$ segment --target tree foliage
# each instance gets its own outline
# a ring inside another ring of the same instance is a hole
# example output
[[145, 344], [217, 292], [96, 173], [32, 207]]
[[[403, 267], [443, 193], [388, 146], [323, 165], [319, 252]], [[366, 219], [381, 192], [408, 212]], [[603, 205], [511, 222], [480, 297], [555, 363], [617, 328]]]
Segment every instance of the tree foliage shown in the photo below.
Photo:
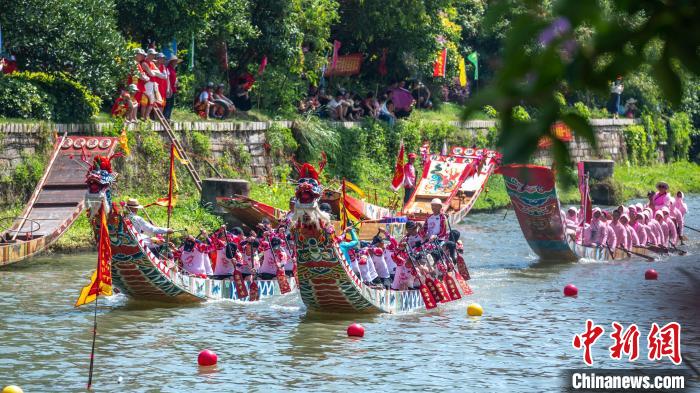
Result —
[[115, 22], [114, 4], [112, 0], [66, 0], [56, 1], [26, 0], [20, 1], [0, 0], [0, 23], [3, 27], [3, 36], [7, 50], [16, 55], [20, 70], [54, 72], [66, 72], [101, 97], [108, 97], [115, 91], [117, 83], [124, 75], [125, 65], [124, 40], [117, 30]]
[[[680, 105], [682, 96], [681, 71], [679, 64], [696, 74], [700, 68], [698, 49], [700, 38], [700, 26], [695, 22], [700, 6], [697, 2], [685, 1], [667, 3], [654, 0], [618, 0], [596, 1], [559, 0], [549, 8], [538, 1], [501, 0], [489, 6], [485, 23], [489, 26], [498, 26], [504, 15], [511, 15], [514, 8], [524, 10], [512, 18], [503, 43], [502, 61], [492, 84], [474, 99], [468, 108], [465, 115], [487, 104], [493, 105], [500, 113], [501, 129], [499, 144], [506, 162], [525, 161], [534, 152], [540, 137], [549, 133], [553, 122], [563, 120], [579, 135], [595, 145], [592, 130], [586, 119], [576, 114], [562, 112], [554, 97], [564, 80], [571, 90], [590, 90], [600, 94], [607, 94], [610, 82], [615, 76], [633, 73], [650, 61], [652, 78], [660, 87], [664, 97], [672, 105]], [[536, 120], [528, 123], [515, 122], [510, 115], [513, 107], [520, 104], [539, 109]], [[567, 165], [571, 158], [564, 143], [555, 140], [553, 151], [558, 164]], [[645, 51], [653, 44], [658, 47], [658, 57], [650, 60]]]

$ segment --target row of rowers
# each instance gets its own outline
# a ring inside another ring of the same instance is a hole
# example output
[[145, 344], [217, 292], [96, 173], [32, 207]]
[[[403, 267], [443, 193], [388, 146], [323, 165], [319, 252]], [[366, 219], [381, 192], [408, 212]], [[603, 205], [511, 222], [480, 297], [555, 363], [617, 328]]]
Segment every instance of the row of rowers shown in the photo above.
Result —
[[406, 222], [406, 233], [400, 241], [388, 234], [384, 228], [380, 228], [378, 233], [369, 244], [358, 240], [355, 230], [351, 227], [342, 232], [336, 239], [344, 258], [356, 276], [367, 285], [402, 290], [418, 289], [426, 277], [440, 280], [449, 272], [460, 270], [465, 279], [469, 279], [467, 267], [463, 257], [463, 248], [458, 231], [448, 231], [447, 217], [442, 211], [443, 206], [440, 200], [436, 199], [431, 202], [433, 213], [422, 224], [411, 221]]
[[[273, 230], [267, 221], [258, 225], [255, 232], [251, 230], [247, 236], [239, 226], [228, 231], [225, 224], [211, 234], [203, 229], [197, 237], [190, 235], [185, 237], [181, 246], [174, 251], [172, 258], [178, 262], [180, 269], [190, 275], [206, 278], [222, 279], [231, 277], [235, 270], [239, 270], [247, 281], [251, 281], [256, 274], [258, 278], [265, 280], [275, 279], [282, 268], [287, 276], [293, 276], [294, 263], [287, 240], [288, 236], [285, 225]], [[161, 253], [161, 249], [165, 246], [162, 236], [173, 232], [173, 229], [157, 227], [140, 216], [139, 212], [143, 208], [136, 199], [129, 199], [126, 205], [129, 213], [128, 218], [138, 233], [140, 238], [149, 249], [157, 255]]]
[[[646, 206], [640, 203], [629, 206], [619, 206], [610, 213], [594, 207], [590, 221], [582, 227], [583, 217], [575, 208], [568, 208], [565, 220], [568, 233], [575, 236], [578, 243], [588, 246], [598, 246], [607, 247], [611, 249], [620, 248], [628, 250], [634, 247], [645, 247], [649, 245], [666, 248], [674, 248], [682, 240], [685, 216], [688, 210], [687, 206], [683, 199], [683, 192], [678, 192], [676, 198], [650, 199], [650, 203]], [[660, 182], [660, 186], [667, 188], [664, 182]]]

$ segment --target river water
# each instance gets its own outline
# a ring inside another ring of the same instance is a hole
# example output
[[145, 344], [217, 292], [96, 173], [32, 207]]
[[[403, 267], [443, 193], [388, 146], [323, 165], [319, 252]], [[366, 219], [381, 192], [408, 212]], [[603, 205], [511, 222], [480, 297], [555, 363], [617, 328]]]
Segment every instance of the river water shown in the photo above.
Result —
[[[637, 260], [607, 263], [585, 261], [542, 267], [526, 245], [512, 212], [493, 214], [473, 214], [460, 226], [469, 256], [474, 293], [469, 300], [480, 303], [485, 311], [481, 319], [466, 316], [466, 303], [451, 304], [432, 312], [421, 311], [406, 315], [384, 315], [339, 319], [308, 316], [297, 294], [284, 300], [245, 304], [221, 301], [186, 307], [135, 304], [120, 295], [99, 301], [94, 391], [102, 392], [359, 391], [403, 391], [546, 392], [562, 390], [564, 369], [584, 367], [582, 352], [572, 348], [572, 337], [583, 332], [588, 318], [607, 330], [593, 348], [594, 365], [602, 368], [673, 367], [669, 359], [653, 362], [646, 359], [646, 337], [653, 322], [663, 325], [674, 320], [682, 324], [681, 347], [684, 356], [700, 365], [700, 246], [700, 234], [690, 232], [689, 256], [667, 257], [653, 263]], [[72, 392], [86, 389], [94, 307], [72, 308], [81, 287], [86, 284], [97, 259], [94, 254], [41, 257], [0, 271], [0, 387], [11, 383], [21, 386], [25, 392]], [[609, 336], [613, 320], [626, 326], [635, 322], [641, 331], [639, 360], [633, 363], [610, 359], [607, 347], [613, 343]], [[198, 351], [208, 347], [219, 355], [219, 365], [213, 370], [199, 369], [196, 362]], [[367, 328], [364, 339], [347, 339], [344, 328], [355, 319]], [[578, 298], [563, 298], [562, 287], [573, 282], [580, 289]], [[659, 281], [644, 281], [644, 271], [652, 267], [659, 272]], [[700, 197], [691, 197], [688, 202], [694, 212], [700, 211]], [[700, 228], [700, 215], [689, 216], [687, 224]]]

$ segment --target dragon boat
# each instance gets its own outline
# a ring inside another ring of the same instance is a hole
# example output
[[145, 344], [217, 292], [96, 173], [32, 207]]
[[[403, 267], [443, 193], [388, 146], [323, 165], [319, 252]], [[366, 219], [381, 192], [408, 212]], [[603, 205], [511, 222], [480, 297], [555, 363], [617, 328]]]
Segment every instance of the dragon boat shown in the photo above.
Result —
[[0, 266], [16, 263], [36, 255], [47, 249], [59, 239], [72, 225], [84, 209], [83, 197], [85, 188], [84, 177], [85, 169], [78, 158], [83, 156], [88, 157], [93, 154], [111, 155], [117, 145], [117, 138], [111, 137], [64, 136], [57, 138], [46, 169], [24, 209], [20, 217], [7, 217], [0, 220], [11, 223], [6, 230], [0, 232]]
[[107, 222], [112, 256], [111, 267], [113, 287], [119, 292], [134, 300], [154, 302], [183, 303], [195, 303], [210, 300], [223, 300], [256, 301], [266, 298], [294, 293], [296, 288], [296, 279], [289, 277], [286, 285], [282, 285], [276, 280], [257, 280], [253, 282], [246, 282], [238, 275], [222, 280], [200, 277], [189, 274], [182, 269], [174, 258], [162, 254], [174, 254], [163, 251], [159, 256], [148, 247], [131, 222], [127, 214], [120, 212], [118, 206], [111, 202], [111, 187], [116, 178], [109, 163], [111, 159], [97, 156], [88, 176], [88, 190], [85, 196], [85, 202], [95, 234], [100, 234], [100, 222], [98, 213], [101, 208], [107, 209]]
[[405, 215], [416, 221], [423, 221], [431, 212], [431, 201], [435, 198], [439, 198], [446, 207], [446, 214], [450, 224], [455, 224], [461, 221], [469, 212], [485, 187], [486, 183], [500, 161], [500, 154], [493, 150], [458, 147], [453, 147], [448, 155], [434, 154], [426, 155], [424, 159], [423, 171], [414, 191], [403, 210]]
[[[257, 296], [251, 288], [251, 283], [244, 281], [236, 283], [233, 278], [221, 280], [197, 277], [184, 272], [175, 260], [154, 254], [140, 239], [128, 218], [113, 208], [108, 218], [108, 225], [112, 255], [111, 269], [113, 285], [118, 291], [135, 300], [177, 303], [194, 303], [209, 300], [228, 300], [253, 301], [283, 295], [278, 280], [257, 280]], [[236, 285], [245, 285], [247, 296], [240, 296]], [[290, 293], [294, 292], [296, 286], [294, 278], [289, 278]], [[99, 230], [99, 221], [94, 219], [95, 231]]]
[[[418, 309], [435, 307], [435, 303], [426, 307], [421, 290], [405, 290], [401, 291], [367, 286], [356, 275], [342, 255], [331, 229], [328, 215], [319, 209], [318, 203], [322, 194], [321, 187], [318, 183], [318, 176], [312, 166], [308, 166], [300, 171], [300, 177], [296, 192], [297, 199], [291, 229], [297, 252], [297, 269], [299, 292], [302, 300], [309, 311], [314, 312], [343, 314], [392, 313], [403, 313]], [[466, 281], [457, 272], [450, 272], [451, 282], [455, 283], [449, 290], [453, 298], [464, 298], [472, 292]]]
[[591, 247], [576, 243], [574, 236], [567, 235], [565, 226], [561, 212], [561, 206], [557, 195], [554, 175], [551, 169], [542, 166], [523, 164], [516, 164], [499, 167], [498, 171], [504, 178], [505, 186], [525, 239], [532, 250], [538, 255], [541, 260], [559, 262], [576, 261], [583, 258], [603, 261], [628, 259], [635, 255], [652, 258], [656, 254], [646, 248], [634, 247], [628, 252], [619, 248], [614, 250], [604, 247]]

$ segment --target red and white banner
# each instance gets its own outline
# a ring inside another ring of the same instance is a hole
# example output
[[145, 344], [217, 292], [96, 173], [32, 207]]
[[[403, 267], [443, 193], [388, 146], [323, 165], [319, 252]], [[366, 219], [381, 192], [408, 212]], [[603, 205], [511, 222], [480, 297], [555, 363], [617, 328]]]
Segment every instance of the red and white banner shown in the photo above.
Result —
[[434, 70], [433, 77], [444, 77], [446, 72], [447, 50], [446, 48], [437, 54], [437, 58], [434, 64]]

